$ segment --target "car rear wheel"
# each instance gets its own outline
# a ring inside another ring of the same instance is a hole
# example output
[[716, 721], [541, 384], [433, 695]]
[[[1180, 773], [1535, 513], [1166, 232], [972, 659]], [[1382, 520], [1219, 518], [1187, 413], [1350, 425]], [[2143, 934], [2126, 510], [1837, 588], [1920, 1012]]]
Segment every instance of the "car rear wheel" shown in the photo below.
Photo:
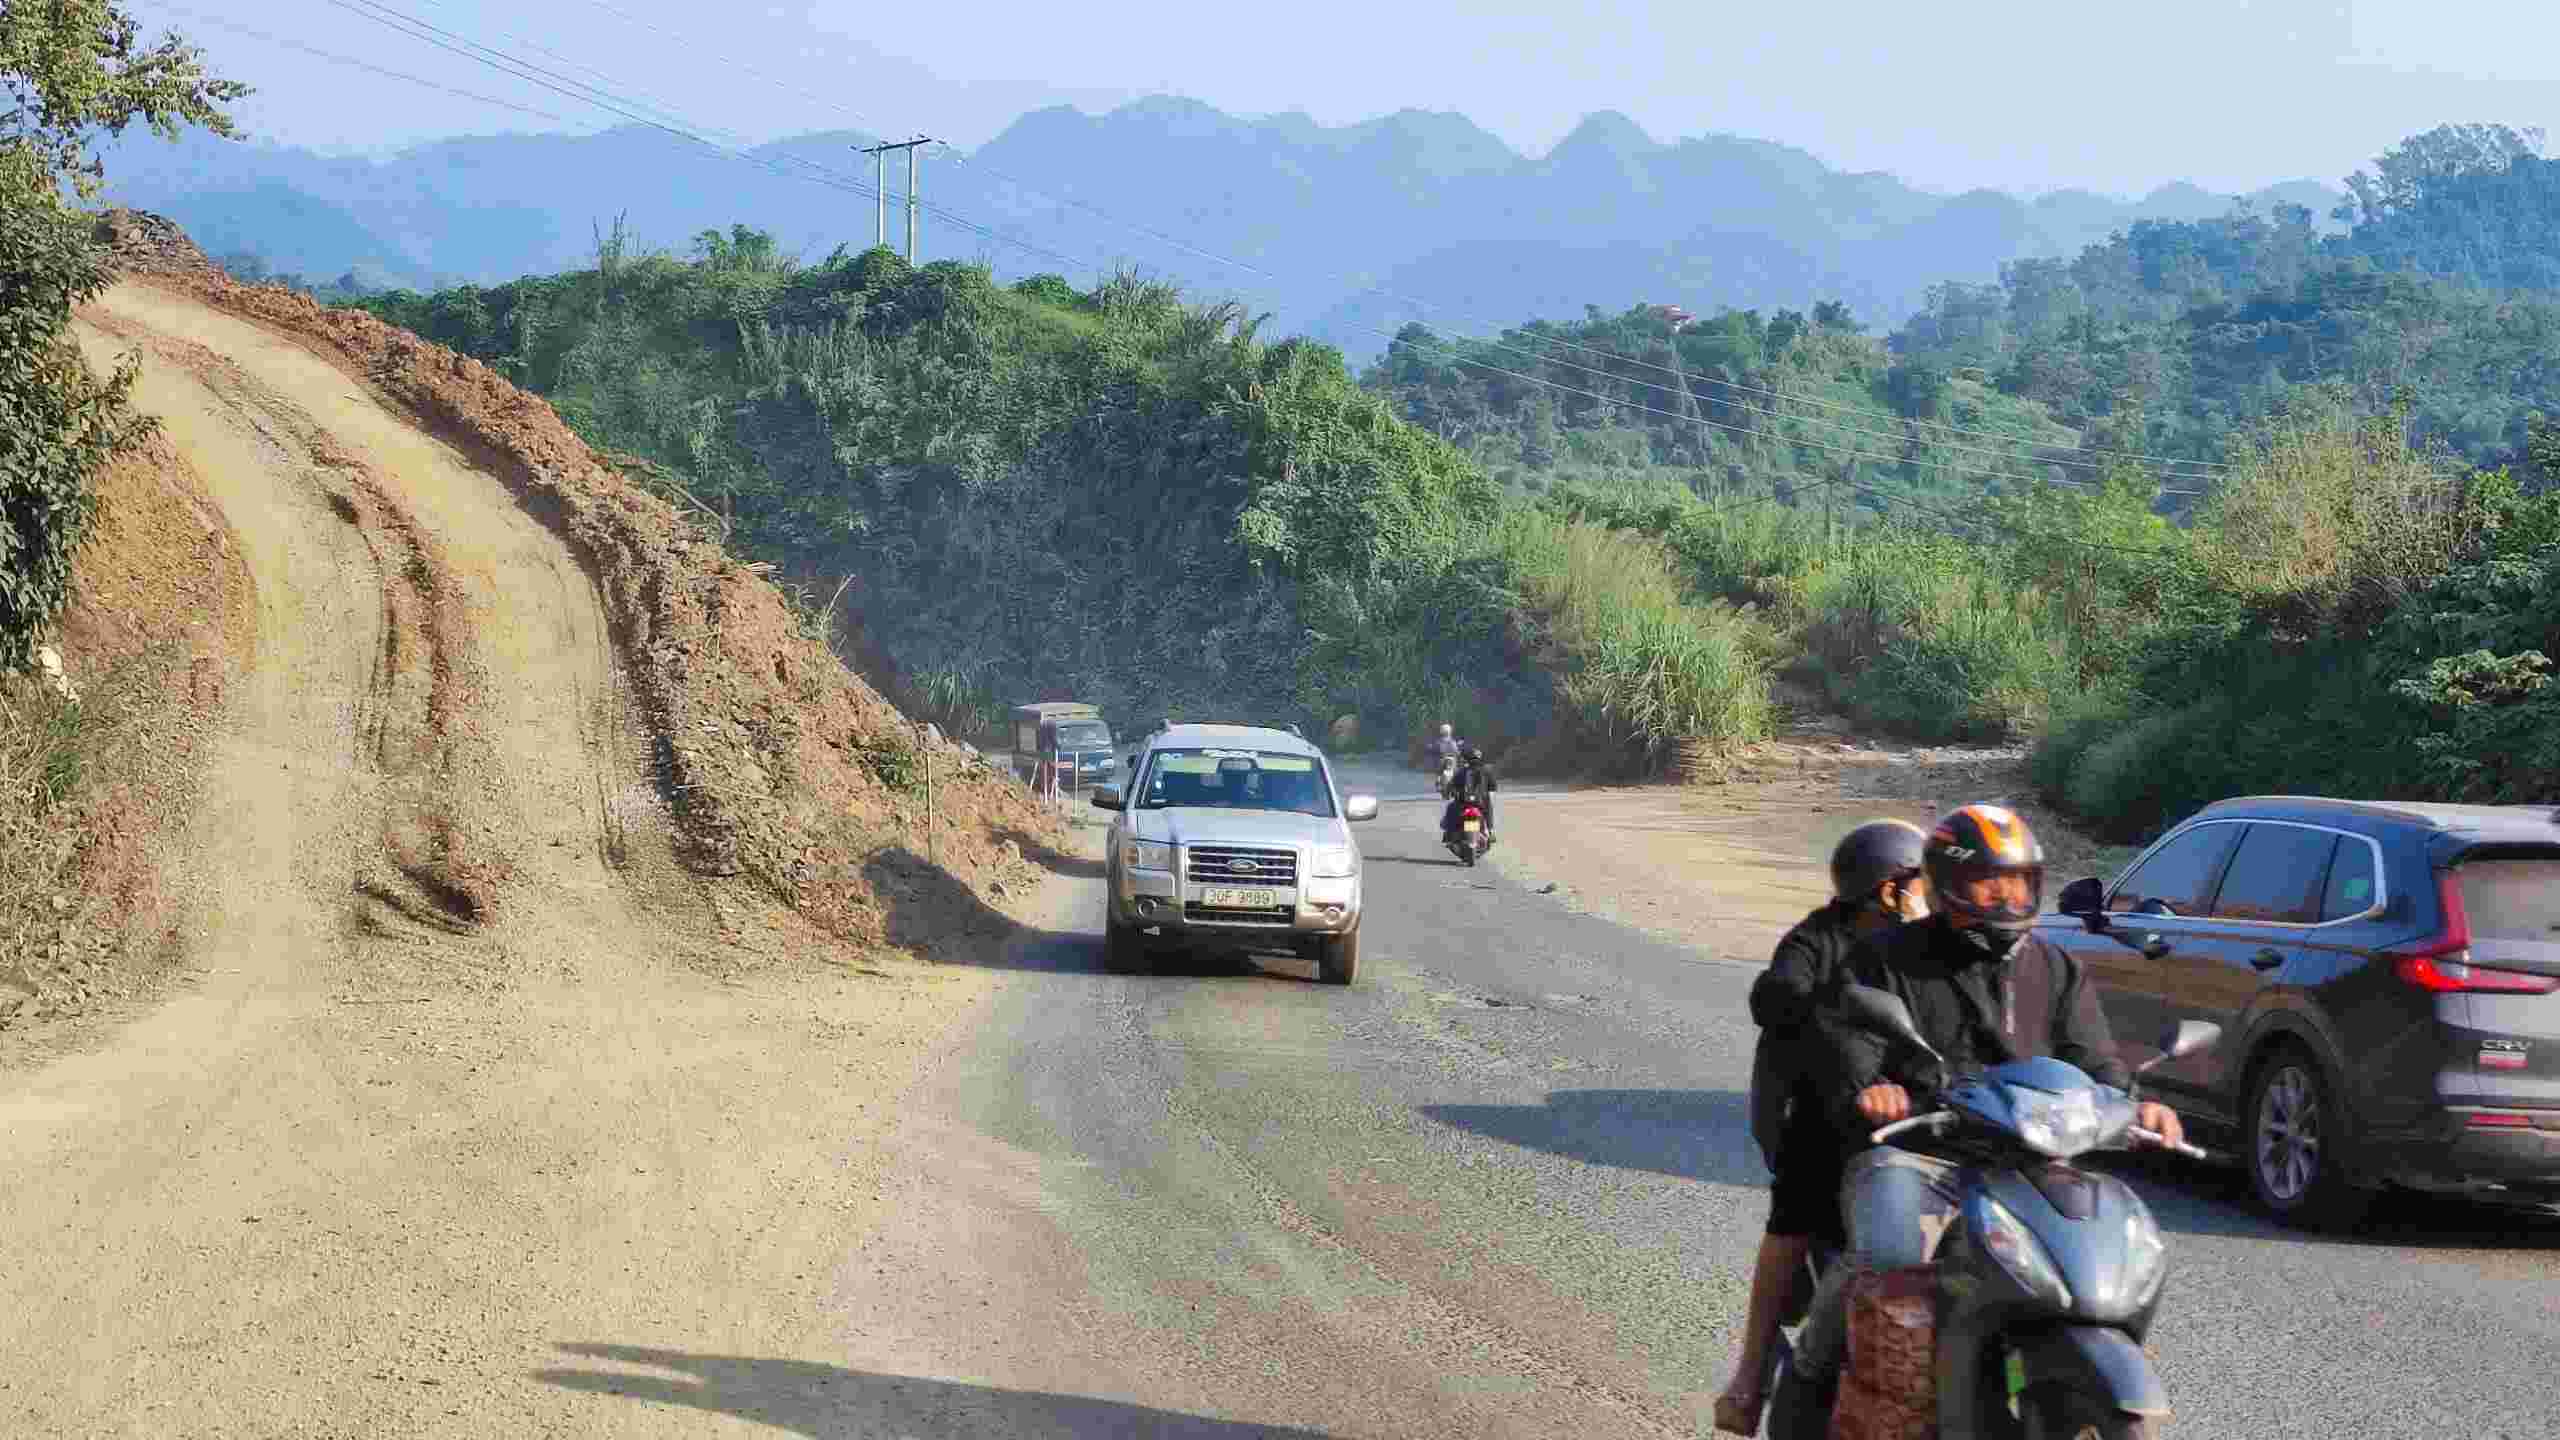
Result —
[[1316, 958], [1319, 977], [1326, 984], [1347, 986], [1355, 981], [1358, 966], [1360, 942], [1359, 930], [1355, 928], [1348, 933], [1324, 938], [1317, 942]]
[[2344, 1122], [2337, 1100], [2318, 1063], [2305, 1051], [2289, 1047], [2271, 1054], [2256, 1070], [2247, 1099], [2247, 1172], [2260, 1205], [2279, 1220], [2304, 1227], [2330, 1227], [2353, 1219], [2369, 1200], [2348, 1181], [2337, 1144]]

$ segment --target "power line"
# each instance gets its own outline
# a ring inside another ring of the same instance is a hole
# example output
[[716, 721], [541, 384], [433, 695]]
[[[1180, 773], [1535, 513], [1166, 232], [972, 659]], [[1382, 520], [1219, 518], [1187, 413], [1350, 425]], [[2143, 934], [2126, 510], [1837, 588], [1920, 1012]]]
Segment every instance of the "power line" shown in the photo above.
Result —
[[[1536, 338], [1553, 345], [1598, 356], [1743, 393], [1948, 433], [2015, 442], [2017, 438], [1992, 430], [1900, 416], [1892, 412], [1803, 396], [1703, 374], [1692, 377], [1687, 371], [1604, 348], [1539, 333]], [[1205, 260], [1261, 276], [1268, 281], [1285, 284], [1289, 278], [1260, 265], [1216, 252], [1143, 224], [1118, 217], [1070, 195], [1044, 189], [995, 168], [945, 143], [942, 148], [958, 163], [1029, 192]], [[2188, 459], [2089, 446], [2085, 453], [2180, 468], [2179, 478], [2204, 479], [2229, 468], [2227, 462]], [[1318, 270], [1313, 273], [1354, 287], [1354, 294], [1372, 294], [1429, 310], [1444, 311], [1505, 334], [1520, 333], [1518, 328], [1374, 286], [1361, 286], [1350, 276]], [[852, 117], [880, 134], [876, 123], [836, 99], [810, 92], [758, 68], [715, 54], [709, 57]], [[601, 0], [585, 0], [589, 5], [684, 45], [697, 42]], [[2102, 461], [2045, 459], [2037, 463], [2093, 469], [2105, 469]], [[1469, 339], [1521, 353], [1516, 347], [1482, 336], [1464, 335]], [[1354, 321], [1354, 327], [1377, 335], [1389, 333]], [[1540, 355], [1540, 360], [1555, 364], [1553, 357]], [[1854, 432], [1877, 436], [1878, 432]]]
[[[327, 0], [331, 4], [467, 58], [661, 130], [725, 156], [780, 173], [786, 173], [756, 155], [724, 149], [688, 131], [621, 107], [620, 98], [495, 50], [371, 0]], [[1838, 454], [1889, 466], [1926, 465], [1946, 473], [1979, 475], [2007, 480], [2034, 479], [2006, 472], [1884, 455], [1798, 438], [1779, 436], [1697, 416], [1685, 416], [1461, 357], [1459, 362], [1526, 382], [1687, 423]], [[1074, 265], [1077, 258], [987, 228], [938, 207], [931, 207], [937, 214], [985, 237]], [[813, 177], [853, 194], [877, 193], [815, 163], [785, 156], [813, 173]], [[1410, 347], [1412, 341], [1363, 324], [1360, 328]], [[2021, 464], [2039, 463], [2029, 458], [2018, 457]], [[405, 19], [414, 29], [395, 23]], [[1447, 345], [1433, 335], [1433, 344]]]
[[218, 16], [205, 15], [165, 0], [156, 0], [160, 7], [193, 20], [321, 58], [458, 97], [542, 118], [565, 125], [578, 123], [570, 118], [548, 111], [467, 90], [325, 50], [290, 38], [273, 35]]

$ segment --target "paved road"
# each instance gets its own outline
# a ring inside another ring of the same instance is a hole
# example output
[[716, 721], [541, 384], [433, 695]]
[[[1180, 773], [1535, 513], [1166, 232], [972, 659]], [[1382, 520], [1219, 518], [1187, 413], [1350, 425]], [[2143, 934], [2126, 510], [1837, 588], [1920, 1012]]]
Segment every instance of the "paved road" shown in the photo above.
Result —
[[[1059, 857], [1080, 879], [1071, 916], [1013, 947], [1010, 979], [974, 1035], [926, 1080], [894, 1142], [894, 1226], [845, 1268], [849, 1369], [829, 1374], [759, 1374], [743, 1359], [688, 1394], [812, 1434], [1505, 1436], [1705, 1434], [1764, 1201], [1743, 1114], [1750, 1036], [1740, 1003], [1752, 972], [1563, 908], [1485, 869], [1460, 870], [1432, 845], [1433, 801], [1409, 778], [1363, 837], [1370, 868], [1364, 975], [1350, 990], [1312, 984], [1304, 964], [1192, 964], [1148, 977], [1109, 976], [1099, 968], [1099, 865]], [[2269, 1229], [2210, 1178], [2144, 1182], [2175, 1245], [2175, 1274], [2157, 1344], [2181, 1412], [2172, 1433], [2223, 1438], [2560, 1435], [2560, 1227], [2508, 1234], [2476, 1212], [2392, 1207], [2387, 1238], [2319, 1241]], [[1531, 823], [1535, 804], [1521, 796], [1507, 823]]]

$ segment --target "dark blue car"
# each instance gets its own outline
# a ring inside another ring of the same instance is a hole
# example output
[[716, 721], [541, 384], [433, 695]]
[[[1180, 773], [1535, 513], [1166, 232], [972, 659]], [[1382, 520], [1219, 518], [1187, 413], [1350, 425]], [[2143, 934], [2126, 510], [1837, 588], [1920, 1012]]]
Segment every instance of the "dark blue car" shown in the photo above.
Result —
[[2037, 933], [2076, 953], [2096, 980], [2127, 1062], [2147, 1060], [2164, 1023], [2201, 1018], [2224, 1027], [2218, 1046], [2152, 1072], [2165, 1100], [2232, 1137], [2261, 1204], [2284, 1220], [2330, 1224], [2354, 1216], [2372, 1190], [2390, 1185], [2539, 1207], [2560, 1207], [2560, 815], [2549, 809], [2253, 796], [2216, 803], [2172, 829], [2108, 885], [2095, 877], [2070, 884]]

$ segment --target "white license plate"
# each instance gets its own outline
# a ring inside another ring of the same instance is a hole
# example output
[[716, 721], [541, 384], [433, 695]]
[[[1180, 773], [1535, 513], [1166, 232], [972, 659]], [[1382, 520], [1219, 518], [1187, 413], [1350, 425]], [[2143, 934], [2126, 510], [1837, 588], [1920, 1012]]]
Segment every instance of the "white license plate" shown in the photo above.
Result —
[[1471, 834], [1479, 832], [1480, 822], [1472, 820], [1462, 822], [1464, 832]]
[[1256, 908], [1271, 908], [1281, 903], [1281, 893], [1270, 889], [1252, 888], [1204, 888], [1199, 891], [1198, 903], [1208, 907], [1245, 909]]

